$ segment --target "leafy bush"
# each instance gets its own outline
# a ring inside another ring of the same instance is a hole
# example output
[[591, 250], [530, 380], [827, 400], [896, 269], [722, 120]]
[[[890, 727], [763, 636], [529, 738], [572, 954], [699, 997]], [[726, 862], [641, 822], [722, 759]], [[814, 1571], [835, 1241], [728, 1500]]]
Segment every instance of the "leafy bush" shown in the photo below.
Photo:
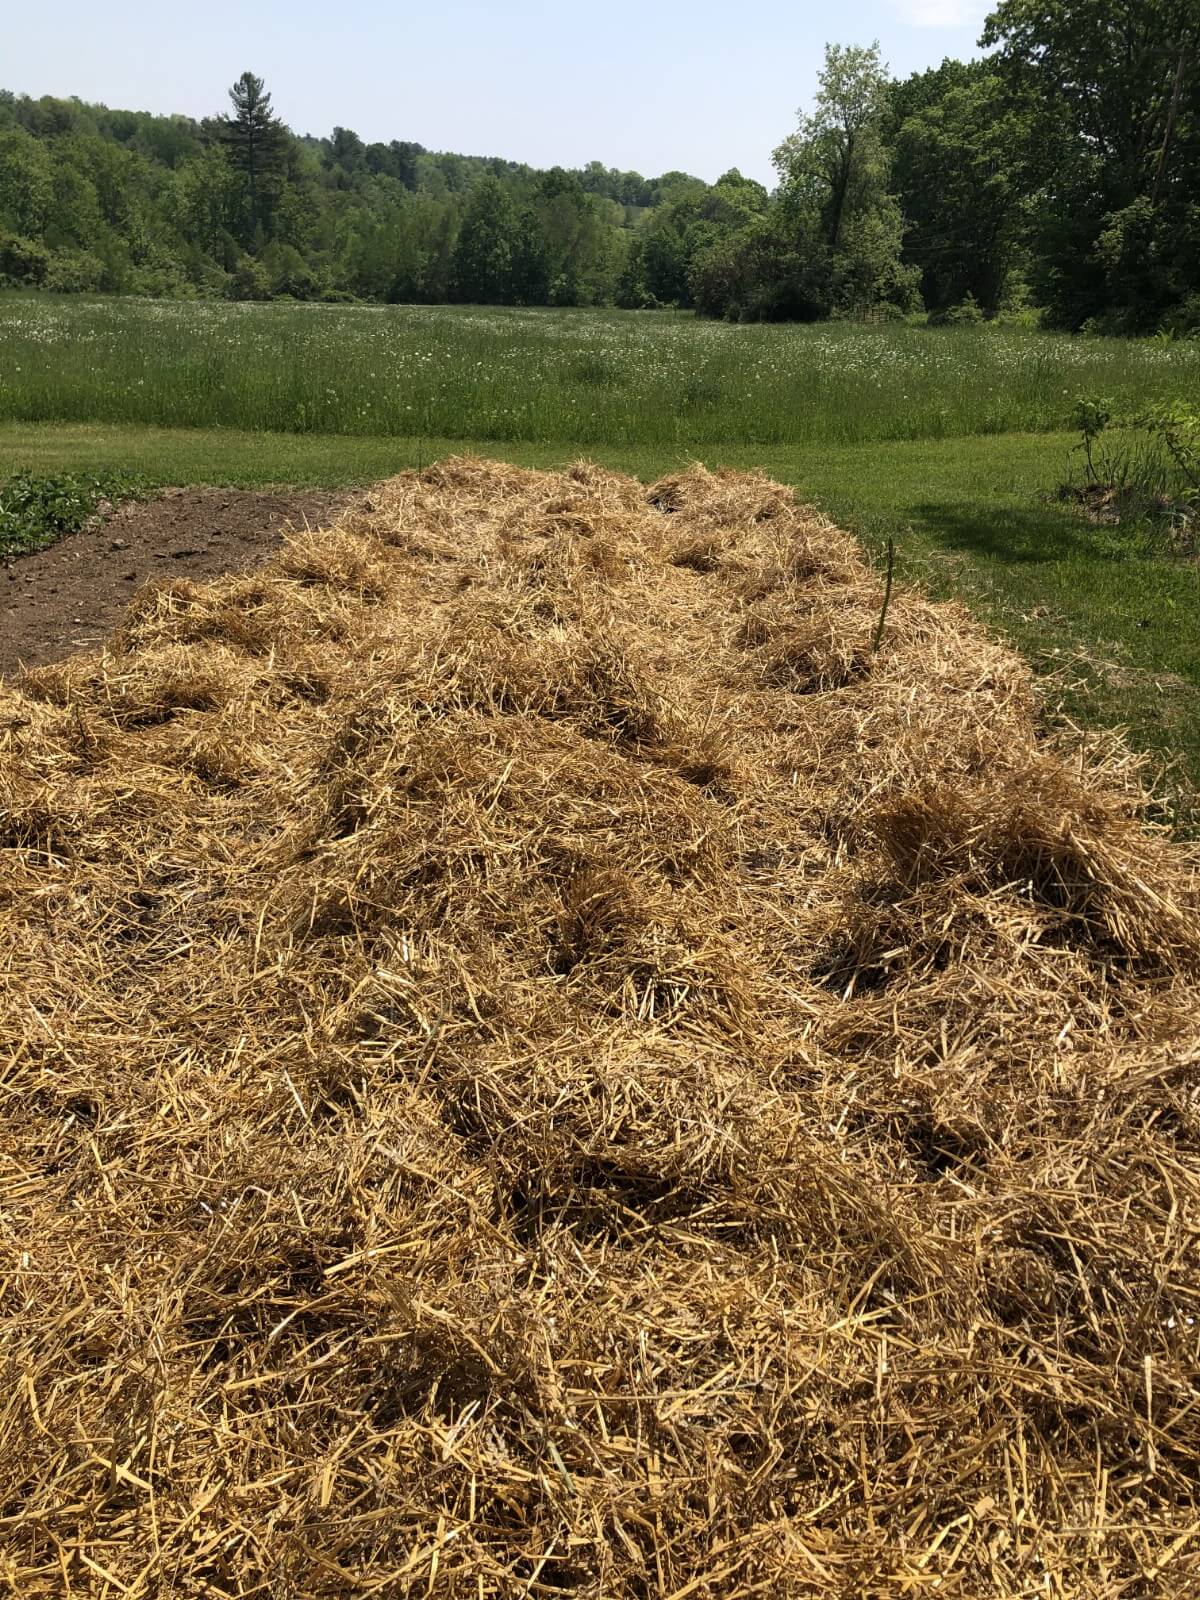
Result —
[[65, 535], [79, 531], [93, 515], [102, 514], [105, 505], [144, 497], [148, 487], [143, 479], [121, 476], [96, 477], [62, 474], [47, 477], [20, 470], [0, 483], [0, 555], [7, 556], [31, 553], [49, 545]]
[[0, 286], [40, 286], [45, 280], [51, 259], [49, 251], [39, 243], [17, 235], [0, 231]]
[[271, 299], [271, 288], [266, 269], [260, 261], [244, 253], [239, 259], [229, 279], [228, 293], [231, 299], [238, 301], [263, 301]]
[[1200, 498], [1200, 410], [1182, 401], [1159, 405], [1131, 416], [1118, 417], [1111, 398], [1079, 396], [1072, 415], [1081, 437], [1074, 452], [1083, 456], [1083, 485], [1064, 484], [1062, 494], [1081, 501], [1102, 521], [1150, 528], [1166, 525], [1172, 532], [1171, 543], [1175, 549], [1192, 554], [1196, 541], [1196, 508]]
[[968, 326], [980, 324], [985, 320], [984, 313], [973, 293], [968, 292], [962, 301], [941, 311], [929, 314], [929, 322], [931, 326]]
[[1110, 399], [1079, 395], [1076, 399], [1072, 414], [1072, 424], [1081, 434], [1080, 443], [1074, 448], [1084, 455], [1087, 482], [1091, 484], [1113, 483], [1115, 464], [1106, 452], [1106, 447], [1098, 444], [1113, 419], [1113, 403]]
[[1139, 424], [1160, 442], [1173, 464], [1180, 480], [1181, 497], [1190, 500], [1200, 499], [1200, 409], [1183, 401], [1176, 401], [1143, 414]]
[[884, 301], [867, 307], [863, 317], [871, 323], [898, 324], [906, 322], [913, 313], [906, 310], [904, 306], [890, 301]]
[[1189, 295], [1172, 311], [1162, 326], [1173, 338], [1200, 337], [1200, 291]]
[[96, 293], [106, 287], [106, 265], [97, 255], [83, 251], [62, 251], [54, 254], [50, 259], [43, 286], [50, 291], [60, 293]]

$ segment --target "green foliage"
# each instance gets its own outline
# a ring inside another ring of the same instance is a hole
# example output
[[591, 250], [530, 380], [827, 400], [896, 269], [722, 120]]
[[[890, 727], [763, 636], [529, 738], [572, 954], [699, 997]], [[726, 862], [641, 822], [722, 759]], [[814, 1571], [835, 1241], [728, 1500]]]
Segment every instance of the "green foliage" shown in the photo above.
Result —
[[984, 319], [984, 312], [973, 293], [969, 292], [959, 303], [931, 313], [929, 319], [931, 325], [957, 327], [979, 325]]
[[1095, 458], [1095, 450], [1097, 442], [1108, 427], [1113, 418], [1113, 403], [1111, 399], [1086, 396], [1078, 396], [1073, 407], [1071, 419], [1073, 426], [1081, 433], [1081, 443], [1076, 447], [1082, 451], [1085, 458], [1088, 482], [1095, 484], [1101, 481], [1104, 462], [1098, 469]]
[[1089, 321], [1119, 331], [1151, 331], [1194, 289], [1196, 252], [1200, 246], [1200, 8], [1190, 0], [999, 0], [982, 42], [999, 46], [998, 67], [1010, 83], [1026, 86], [1039, 103], [1036, 137], [1020, 179], [1033, 200], [1035, 282], [1055, 322], [1075, 329]]
[[855, 224], [896, 209], [886, 189], [890, 162], [881, 137], [888, 79], [876, 44], [868, 48], [827, 46], [813, 112], [801, 117], [797, 131], [780, 145], [773, 156], [784, 193], [798, 211], [807, 212], [816, 224], [816, 233], [833, 259], [853, 249], [845, 235]]
[[268, 294], [261, 298], [286, 298], [298, 300], [322, 300], [330, 287], [324, 274], [309, 263], [296, 247], [281, 240], [274, 240], [264, 247], [255, 265], [260, 269], [268, 287]]
[[229, 298], [241, 301], [265, 301], [271, 299], [271, 285], [266, 265], [250, 255], [243, 255], [238, 258], [229, 281]]
[[1164, 329], [1170, 337], [1200, 336], [1200, 291], [1187, 293], [1169, 314], [1164, 324]]
[[614, 302], [617, 307], [626, 310], [646, 310], [656, 308], [659, 304], [647, 281], [645, 257], [645, 241], [643, 236], [634, 234], [627, 246], [623, 265], [616, 278], [614, 293]]
[[[888, 186], [889, 160], [882, 136], [888, 79], [876, 45], [866, 49], [829, 46], [812, 114], [801, 117], [798, 130], [774, 152], [781, 182], [778, 199], [768, 207], [765, 195], [735, 207], [693, 256], [688, 279], [697, 307], [707, 314], [743, 321], [802, 320], [868, 315], [885, 303], [906, 311], [915, 305], [917, 273], [902, 263], [903, 220]], [[740, 174], [727, 176], [731, 200], [742, 195]]]
[[49, 273], [52, 258], [50, 252], [38, 242], [0, 231], [0, 287], [43, 286]]
[[1177, 400], [1168, 404], [1145, 411], [1140, 420], [1143, 428], [1162, 443], [1177, 472], [1181, 499], [1200, 500], [1200, 410], [1194, 403]]
[[42, 286], [53, 293], [99, 293], [106, 286], [107, 268], [104, 261], [90, 252], [63, 250], [50, 257]]
[[[649, 303], [634, 242], [647, 215], [688, 195], [714, 192], [699, 180], [677, 172], [653, 180], [592, 165], [583, 172], [539, 171], [512, 162], [429, 152], [413, 141], [366, 144], [351, 128], [337, 127], [328, 139], [294, 138], [275, 117], [265, 83], [246, 72], [232, 88], [230, 113], [201, 122], [123, 112], [77, 102], [0, 95], [0, 285], [206, 298], [440, 303], [466, 297], [504, 304], [594, 305], [612, 303], [622, 282], [632, 304]], [[759, 187], [732, 173], [745, 198]], [[676, 276], [679, 295], [687, 294], [686, 271]]]
[[20, 128], [0, 129], [0, 225], [18, 235], [31, 237], [40, 233], [47, 222], [54, 200], [53, 167], [45, 146]]
[[465, 214], [454, 253], [453, 284], [456, 299], [470, 303], [503, 303], [512, 298], [513, 259], [517, 244], [517, 219], [509, 196], [497, 178], [488, 176], [483, 178], [475, 188]]
[[966, 65], [948, 60], [936, 71], [920, 74], [892, 87], [889, 97], [895, 192], [907, 224], [903, 257], [920, 268], [925, 306], [935, 315], [973, 299], [987, 316], [994, 316], [1006, 299], [1012, 280], [1026, 265], [1030, 202], [1022, 177], [1033, 134], [1033, 117], [1028, 96], [1007, 86], [987, 61]]
[[1156, 553], [1161, 547], [1160, 530], [1165, 530], [1170, 548], [1196, 554], [1195, 508], [1200, 501], [1200, 412], [1192, 402], [1179, 398], [1153, 403], [1137, 412], [1120, 415], [1112, 398], [1080, 395], [1074, 404], [1073, 421], [1081, 436], [1073, 452], [1083, 458], [1083, 486], [1063, 485], [1064, 496], [1078, 499], [1099, 512], [1103, 521], [1123, 528], [1130, 536], [1122, 546]]
[[21, 469], [0, 480], [0, 557], [26, 554], [45, 547], [67, 534], [77, 532], [107, 504], [143, 497], [147, 489], [145, 480], [124, 475], [82, 476], [70, 474], [40, 475]]

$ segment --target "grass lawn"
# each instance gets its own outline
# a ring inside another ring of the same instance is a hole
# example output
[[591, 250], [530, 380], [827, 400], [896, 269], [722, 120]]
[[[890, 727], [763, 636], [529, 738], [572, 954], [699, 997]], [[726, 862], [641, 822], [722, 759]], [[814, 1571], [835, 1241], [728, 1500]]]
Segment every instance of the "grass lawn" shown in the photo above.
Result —
[[[1022, 650], [1040, 671], [1052, 674], [1051, 695], [1067, 715], [1084, 724], [1126, 726], [1133, 745], [1179, 768], [1165, 783], [1183, 823], [1192, 813], [1186, 791], [1200, 784], [1200, 573], [1195, 564], [1129, 554], [1114, 530], [1093, 527], [1046, 493], [1064, 475], [1070, 435], [1005, 434], [953, 440], [712, 448], [701, 453], [707, 464], [762, 468], [809, 498], [878, 553], [891, 536], [898, 545], [899, 572], [941, 596], [958, 596]], [[693, 452], [656, 448], [477, 443], [462, 440], [256, 433], [214, 429], [178, 430], [92, 424], [54, 425], [0, 423], [0, 476], [20, 466], [41, 472], [131, 473], [165, 484], [294, 485], [338, 486], [365, 482], [466, 449], [533, 466], [560, 466], [581, 454], [649, 480], [683, 463]]]

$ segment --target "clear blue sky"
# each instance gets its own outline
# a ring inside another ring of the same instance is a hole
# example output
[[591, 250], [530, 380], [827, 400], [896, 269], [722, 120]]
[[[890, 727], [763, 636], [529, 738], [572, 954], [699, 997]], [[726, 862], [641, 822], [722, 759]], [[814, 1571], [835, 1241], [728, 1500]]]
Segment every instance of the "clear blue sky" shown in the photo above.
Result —
[[691, 0], [599, 0], [591, 5], [435, 0], [418, 5], [371, 0], [214, 0], [187, 6], [165, 0], [8, 1], [0, 55], [0, 86], [31, 94], [75, 95], [116, 107], [206, 115], [225, 107], [227, 86], [246, 67], [265, 77], [278, 112], [296, 132], [322, 134], [341, 123], [369, 140], [412, 139], [432, 148], [573, 167], [592, 159], [652, 175], [679, 167], [711, 180], [730, 166], [769, 181], [771, 149], [793, 128], [797, 107], [809, 101], [825, 42], [868, 43], [877, 38], [895, 75], [974, 53], [987, 0], [852, 0], [840, 5], [797, 0]]

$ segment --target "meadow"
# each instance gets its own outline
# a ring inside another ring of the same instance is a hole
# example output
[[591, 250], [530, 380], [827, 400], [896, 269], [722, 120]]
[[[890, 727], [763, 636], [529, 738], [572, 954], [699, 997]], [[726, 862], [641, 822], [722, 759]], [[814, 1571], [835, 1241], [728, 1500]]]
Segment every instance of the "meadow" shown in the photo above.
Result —
[[1120, 409], [1132, 409], [1200, 388], [1200, 344], [1068, 338], [1019, 328], [934, 329], [904, 325], [737, 326], [666, 314], [408, 306], [368, 307], [81, 300], [12, 296], [0, 298], [0, 421], [102, 422], [287, 432], [711, 450], [716, 447], [938, 439], [1065, 428], [1078, 394], [1109, 396]]

